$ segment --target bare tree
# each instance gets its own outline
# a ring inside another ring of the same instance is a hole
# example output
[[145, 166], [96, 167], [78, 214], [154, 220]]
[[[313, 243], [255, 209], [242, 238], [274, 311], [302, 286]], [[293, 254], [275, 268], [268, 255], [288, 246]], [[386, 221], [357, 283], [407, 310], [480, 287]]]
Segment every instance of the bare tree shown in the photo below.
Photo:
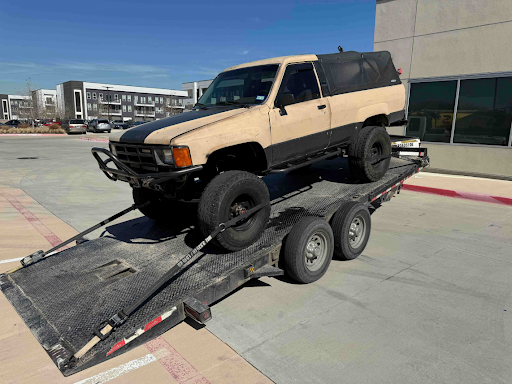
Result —
[[30, 78], [25, 80], [25, 86], [19, 91], [20, 95], [25, 96], [25, 98], [19, 101], [18, 108], [18, 115], [20, 120], [27, 120], [32, 124], [37, 117], [37, 106], [35, 94], [35, 88]]
[[179, 108], [178, 105], [178, 99], [174, 97], [166, 97], [166, 101], [162, 107], [163, 112], [166, 117], [175, 115], [180, 114], [183, 112], [183, 108]]

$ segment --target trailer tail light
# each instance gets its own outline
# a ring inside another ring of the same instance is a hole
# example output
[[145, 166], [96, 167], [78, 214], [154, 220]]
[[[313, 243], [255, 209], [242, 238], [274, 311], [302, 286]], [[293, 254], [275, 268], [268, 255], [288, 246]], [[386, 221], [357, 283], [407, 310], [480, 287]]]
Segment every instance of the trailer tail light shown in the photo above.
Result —
[[402, 68], [399, 68], [397, 71], [399, 75], [402, 75], [403, 71]]
[[184, 167], [191, 166], [192, 162], [189, 149], [188, 147], [173, 147], [173, 155], [176, 167]]
[[199, 323], [203, 324], [212, 318], [211, 310], [207, 305], [202, 303], [196, 299], [191, 298], [184, 301], [184, 311], [186, 316], [193, 319]]

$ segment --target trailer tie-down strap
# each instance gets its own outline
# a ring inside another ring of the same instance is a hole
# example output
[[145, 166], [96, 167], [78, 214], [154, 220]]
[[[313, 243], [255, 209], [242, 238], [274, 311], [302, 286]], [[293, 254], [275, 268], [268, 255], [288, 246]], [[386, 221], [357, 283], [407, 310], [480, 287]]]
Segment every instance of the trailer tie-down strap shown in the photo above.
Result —
[[127, 318], [155, 294], [169, 281], [184, 268], [187, 264], [191, 262], [201, 249], [219, 234], [229, 228], [246, 219], [268, 205], [268, 203], [262, 203], [250, 209], [244, 213], [231, 219], [225, 223], [221, 223], [212, 233], [180, 260], [167, 272], [161, 277], [141, 296], [132, 304], [128, 307], [120, 311], [108, 319], [99, 324], [93, 331], [94, 336], [89, 342], [69, 359], [65, 364], [66, 365], [76, 361], [83, 356], [99, 342], [108, 338], [115, 329], [125, 322]]
[[91, 227], [80, 233], [57, 245], [45, 252], [41, 250], [37, 251], [30, 255], [25, 257], [20, 261], [21, 265], [8, 272], [8, 274], [12, 273], [20, 269], [37, 262], [52, 255], [56, 251], [68, 244], [76, 240], [80, 239], [84, 236], [103, 226], [132, 211], [139, 208], [142, 208], [150, 204], [150, 201], [145, 202], [145, 203], [137, 205], [133, 204], [133, 205], [110, 217]]

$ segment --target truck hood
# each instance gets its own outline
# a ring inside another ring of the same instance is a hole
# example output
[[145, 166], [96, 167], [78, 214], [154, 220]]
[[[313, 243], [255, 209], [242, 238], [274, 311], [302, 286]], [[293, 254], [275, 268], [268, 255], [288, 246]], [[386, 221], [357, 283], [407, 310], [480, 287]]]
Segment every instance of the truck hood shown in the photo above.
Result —
[[177, 115], [147, 123], [131, 129], [111, 135], [109, 139], [112, 142], [116, 142], [134, 144], [154, 144], [169, 145], [171, 140], [176, 137], [190, 131], [246, 112], [249, 109], [236, 107], [226, 107], [210, 107], [207, 109], [194, 110]]

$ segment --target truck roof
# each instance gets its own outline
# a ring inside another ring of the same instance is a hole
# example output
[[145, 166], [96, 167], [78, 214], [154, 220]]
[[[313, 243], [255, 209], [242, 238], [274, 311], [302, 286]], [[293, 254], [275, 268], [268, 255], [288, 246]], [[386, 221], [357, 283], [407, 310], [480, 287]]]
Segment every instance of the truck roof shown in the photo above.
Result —
[[315, 54], [304, 54], [302, 55], [298, 55], [284, 56], [260, 60], [241, 64], [226, 68], [223, 72], [237, 69], [242, 68], [256, 66], [260, 65], [277, 64], [287, 64], [292, 62], [309, 61], [314, 61], [319, 60]]

